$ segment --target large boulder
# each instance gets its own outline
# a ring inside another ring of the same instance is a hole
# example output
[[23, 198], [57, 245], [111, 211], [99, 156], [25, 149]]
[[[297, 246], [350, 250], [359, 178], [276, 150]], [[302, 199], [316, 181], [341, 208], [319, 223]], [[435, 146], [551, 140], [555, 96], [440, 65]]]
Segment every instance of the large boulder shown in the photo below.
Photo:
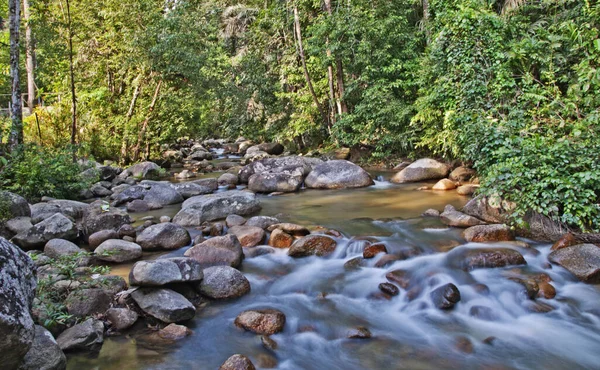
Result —
[[480, 225], [472, 226], [466, 229], [463, 233], [465, 239], [470, 242], [476, 242], [480, 243], [491, 242], [510, 241], [514, 240], [514, 234], [512, 230], [506, 225], [502, 224], [494, 224], [490, 225]]
[[277, 168], [286, 167], [302, 167], [306, 169], [305, 175], [317, 165], [324, 162], [321, 160], [316, 158], [293, 156], [287, 156], [289, 157], [267, 158], [253, 162], [247, 165], [240, 170], [239, 176], [241, 183], [247, 183], [252, 175], [270, 171]]
[[[283, 145], [282, 145], [278, 143], [264, 143], [257, 145], [258, 150], [261, 151], [265, 152], [270, 155], [279, 155], [283, 153], [284, 149]], [[250, 148], [247, 150], [250, 151]]]
[[187, 250], [184, 255], [197, 261], [204, 267], [225, 265], [226, 266], [237, 267], [242, 264], [243, 254], [242, 246], [236, 236], [231, 234], [223, 236], [211, 238]]
[[108, 239], [100, 244], [94, 251], [97, 259], [103, 261], [117, 263], [121, 263], [136, 260], [142, 256], [142, 247], [138, 244], [120, 239]]
[[420, 181], [440, 179], [446, 177], [450, 171], [450, 167], [445, 164], [429, 158], [423, 158], [414, 162], [402, 170], [392, 177], [391, 181], [397, 183], [418, 182]]
[[184, 296], [170, 289], [140, 288], [131, 293], [131, 296], [138, 305], [142, 311], [151, 316], [166, 323], [180, 322], [190, 320], [195, 316], [196, 310], [192, 303], [187, 300]]
[[52, 239], [45, 244], [44, 249], [44, 254], [49, 257], [55, 259], [59, 258], [63, 256], [71, 255], [83, 252], [83, 250], [73, 243], [67, 240], [61, 239]]
[[130, 284], [138, 286], [161, 286], [172, 283], [193, 282], [202, 280], [203, 276], [202, 267], [200, 263], [191, 258], [179, 257], [169, 258], [148, 261], [141, 261], [136, 263], [132, 268], [129, 277]]
[[249, 358], [243, 355], [239, 354], [234, 354], [225, 361], [219, 368], [219, 370], [257, 370], [253, 364]]
[[65, 305], [69, 314], [82, 318], [96, 314], [102, 314], [109, 308], [113, 298], [102, 289], [98, 288], [94, 288], [92, 289], [86, 289], [76, 290], [70, 293], [65, 300]]
[[308, 188], [323, 189], [358, 188], [373, 185], [374, 183], [370, 175], [365, 170], [349, 161], [343, 160], [333, 160], [316, 165], [305, 179], [305, 183]]
[[255, 309], [244, 311], [237, 316], [234, 322], [236, 326], [261, 335], [271, 335], [283, 331], [286, 321], [286, 317], [284, 313], [275, 309], [260, 309], [258, 310]]
[[249, 293], [251, 289], [249, 281], [246, 278], [241, 272], [234, 268], [227, 266], [215, 266], [204, 269], [204, 278], [198, 286], [198, 291], [205, 296], [214, 299], [228, 299], [237, 298]]
[[470, 168], [462, 166], [455, 168], [449, 175], [449, 179], [453, 181], [460, 182], [466, 182], [471, 180], [476, 174], [475, 170], [471, 168]]
[[210, 194], [217, 190], [219, 185], [216, 179], [211, 178], [209, 179], [203, 179], [189, 182], [179, 183], [175, 183], [170, 185], [185, 199], [195, 196], [201, 195]]
[[285, 193], [298, 191], [303, 181], [302, 171], [298, 171], [294, 174], [285, 173], [281, 172], [277, 173], [264, 172], [259, 174], [252, 175], [249, 179], [248, 188], [252, 191], [260, 193], [281, 192], [285, 192]]
[[88, 240], [88, 244], [90, 248], [94, 249], [96, 248], [105, 241], [111, 239], [118, 239], [119, 235], [117, 231], [115, 230], [101, 230], [97, 232], [96, 232], [89, 236]]
[[[150, 183], [150, 187], [145, 193], [143, 199], [145, 201], [152, 204], [163, 206], [180, 203], [184, 201], [184, 197], [175, 189], [168, 183], [161, 183], [156, 182]], [[142, 180], [142, 184], [146, 184], [146, 182]]]
[[332, 254], [335, 250], [337, 243], [335, 240], [329, 237], [321, 235], [309, 235], [295, 241], [291, 246], [287, 254], [292, 257], [303, 257], [312, 255], [325, 256]]
[[67, 217], [60, 213], [57, 213], [52, 216], [36, 224], [31, 228], [16, 235], [12, 240], [14, 243], [27, 250], [41, 248], [49, 241], [53, 239], [61, 239], [72, 240], [76, 238], [78, 234], [77, 226]]
[[471, 270], [479, 268], [495, 268], [516, 265], [524, 265], [527, 263], [521, 253], [516, 250], [508, 248], [477, 248], [459, 247], [448, 252], [447, 257], [450, 265], [456, 268], [460, 268], [466, 270]]
[[182, 205], [182, 209], [177, 213], [173, 219], [174, 222], [183, 226], [198, 226], [207, 221], [211, 221], [224, 218], [231, 214], [248, 215], [257, 212], [262, 208], [254, 193], [235, 190], [212, 194], [193, 197], [186, 200]]
[[248, 226], [233, 226], [228, 229], [228, 233], [236, 236], [240, 243], [242, 247], [253, 247], [262, 243], [266, 235], [263, 229], [258, 227]]
[[5, 191], [0, 191], [0, 237], [10, 238], [18, 233], [6, 226], [8, 221], [15, 218], [23, 218], [31, 216], [31, 211], [28, 202], [22, 197], [13, 193]]
[[134, 311], [127, 308], [111, 308], [107, 310], [105, 316], [113, 328], [119, 330], [123, 330], [128, 328], [132, 326], [136, 322], [139, 317], [138, 313]]
[[57, 339], [57, 343], [64, 352], [89, 351], [99, 351], [104, 341], [104, 324], [100, 321], [94, 318], [90, 318], [82, 323], [74, 326], [61, 333]]
[[266, 229], [272, 225], [280, 223], [280, 222], [281, 221], [274, 217], [264, 216], [256, 216], [249, 218], [244, 225], [247, 226], [252, 226], [259, 227], [263, 229]]
[[430, 293], [430, 296], [435, 306], [440, 309], [450, 309], [454, 307], [461, 299], [460, 291], [458, 289], [454, 284], [450, 283], [444, 285], [437, 288]]
[[467, 215], [457, 210], [451, 205], [447, 205], [444, 210], [440, 215], [440, 218], [443, 223], [449, 226], [466, 228], [467, 227], [485, 224], [484, 222], [480, 220], [475, 217]]
[[0, 236], [0, 352], [2, 356], [0, 361], [3, 368], [12, 369], [16, 368], [31, 347], [35, 334], [34, 323], [30, 314], [36, 288], [36, 266], [29, 256], [17, 247]]
[[127, 176], [132, 176], [139, 179], [158, 179], [161, 175], [162, 171], [161, 167], [154, 163], [147, 161], [149, 162], [144, 162], [136, 164], [128, 168], [124, 171]]
[[34, 225], [52, 216], [57, 213], [60, 213], [78, 222], [80, 222], [89, 206], [87, 203], [70, 200], [55, 199], [57, 200], [50, 200], [46, 202], [37, 203], [31, 206], [31, 220]]
[[600, 283], [600, 247], [593, 244], [579, 244], [555, 250], [548, 256], [549, 261], [558, 264], [566, 269], [583, 282], [595, 284]]
[[168, 222], [170, 223], [162, 223], [150, 226], [137, 235], [136, 242], [141, 246], [143, 250], [170, 250], [177, 249], [189, 245], [191, 241], [189, 233], [185, 228], [177, 224]]
[[41, 326], [37, 325], [35, 327], [35, 335], [33, 340], [33, 344], [25, 356], [18, 370], [62, 370], [66, 369], [66, 357], [53, 336], [50, 332]]
[[110, 229], [111, 230], [119, 230], [123, 225], [127, 225], [132, 222], [131, 217], [124, 211], [118, 208], [110, 206], [104, 202], [100, 201], [96, 201], [90, 204], [84, 215], [82, 222], [82, 227], [84, 234], [86, 237], [93, 234], [98, 231]]

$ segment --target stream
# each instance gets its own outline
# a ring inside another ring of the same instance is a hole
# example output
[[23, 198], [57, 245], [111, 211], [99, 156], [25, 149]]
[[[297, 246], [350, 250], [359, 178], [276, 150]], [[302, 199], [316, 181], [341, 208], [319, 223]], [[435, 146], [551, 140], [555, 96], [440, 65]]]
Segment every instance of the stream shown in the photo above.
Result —
[[[106, 338], [101, 352], [94, 357], [82, 354], [69, 356], [68, 369], [217, 369], [229, 356], [238, 353], [248, 356], [257, 368], [300, 369], [600, 369], [600, 287], [579, 282], [565, 270], [547, 263], [550, 245], [522, 239], [532, 247], [511, 243], [503, 245], [520, 251], [527, 262], [527, 266], [467, 270], [457, 269], [459, 254], [447, 251], [486, 245], [465, 243], [459, 229], [446, 228], [437, 218], [420, 217], [427, 208], [442, 210], [447, 203], [459, 208], [469, 200], [452, 192], [416, 191], [422, 184], [395, 185], [387, 181], [393, 173], [372, 171], [376, 184], [368, 188], [349, 190], [303, 190], [298, 193], [279, 196], [260, 196], [262, 214], [307, 226], [319, 225], [342, 232], [335, 253], [328, 257], [290, 258], [284, 250], [244, 260], [241, 270], [251, 283], [251, 293], [235, 301], [212, 302], [199, 309], [191, 322], [185, 323], [194, 334], [176, 343], [155, 342], [140, 323], [122, 336]], [[273, 308], [283, 311], [288, 319], [283, 332], [270, 337], [279, 345], [275, 351], [264, 348], [258, 335], [236, 328], [232, 322], [241, 311], [262, 308]], [[364, 236], [385, 242], [389, 253], [404, 253], [411, 258], [375, 268], [378, 259], [364, 260], [360, 268], [344, 266], [347, 261], [362, 255]], [[527, 299], [521, 285], [507, 278], [512, 277], [526, 278], [546, 273], [558, 293], [554, 299]], [[448, 283], [456, 284], [462, 299], [452, 310], [444, 311], [434, 307], [430, 295], [431, 290]], [[410, 285], [391, 298], [382, 294], [377, 285], [387, 281], [386, 273], [400, 269], [406, 271], [410, 278]], [[348, 331], [359, 326], [367, 327], [373, 335], [371, 339], [347, 339]], [[178, 205], [134, 216], [172, 216], [180, 209]], [[131, 264], [114, 267], [112, 273], [127, 277]], [[182, 255], [183, 249], [167, 255]], [[157, 258], [155, 253], [143, 258]]]

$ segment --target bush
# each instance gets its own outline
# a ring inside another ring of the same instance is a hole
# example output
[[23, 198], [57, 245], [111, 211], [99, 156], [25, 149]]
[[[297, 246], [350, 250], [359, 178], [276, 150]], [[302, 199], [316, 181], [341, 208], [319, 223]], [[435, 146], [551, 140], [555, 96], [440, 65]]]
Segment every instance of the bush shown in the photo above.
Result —
[[17, 193], [31, 201], [37, 201], [44, 196], [59, 198], [73, 199], [77, 197], [80, 191], [90, 186], [96, 179], [83, 179], [80, 174], [82, 169], [78, 164], [73, 162], [72, 151], [68, 149], [51, 149], [31, 145], [23, 147], [9, 156], [6, 165], [0, 168], [0, 185], [3, 189]]

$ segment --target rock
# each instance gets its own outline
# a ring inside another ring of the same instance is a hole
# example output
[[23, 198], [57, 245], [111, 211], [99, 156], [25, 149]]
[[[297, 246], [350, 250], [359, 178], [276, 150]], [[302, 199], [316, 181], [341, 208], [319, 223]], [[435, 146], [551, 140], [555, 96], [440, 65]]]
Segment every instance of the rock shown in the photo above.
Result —
[[158, 179], [161, 175], [162, 171], [163, 171], [161, 167], [156, 164], [152, 162], [146, 161], [148, 162], [142, 162], [134, 165], [126, 169], [125, 172], [127, 176], [131, 176], [138, 179]]
[[126, 237], [130, 237], [134, 239], [135, 242], [135, 240], [137, 233], [136, 229], [131, 225], [129, 224], [125, 224], [118, 229], [118, 233], [119, 237], [125, 239]]
[[429, 158], [423, 158], [425, 159], [420, 159], [414, 162], [402, 170], [392, 177], [391, 181], [396, 183], [417, 182], [427, 180], [431, 180], [440, 179], [446, 177], [450, 171], [449, 166], [445, 164]]
[[478, 268], [492, 268], [503, 267], [513, 265], [525, 265], [526, 262], [521, 253], [513, 249], [507, 248], [472, 248], [460, 247], [454, 249], [447, 254], [447, 256], [453, 266], [459, 268], [466, 270], [472, 270]]
[[226, 186], [231, 188], [235, 188], [238, 184], [239, 183], [239, 179], [237, 175], [229, 173], [225, 173], [220, 176], [217, 181], [219, 186]]
[[113, 193], [112, 191], [106, 188], [100, 184], [96, 183], [97, 184], [92, 185], [90, 189], [91, 192], [97, 197], [106, 197], [112, 195]]
[[257, 145], [258, 149], [259, 150], [265, 152], [270, 155], [280, 155], [283, 153], [284, 149], [283, 145], [282, 145], [278, 143], [264, 143]]
[[45, 244], [44, 250], [44, 254], [50, 258], [57, 259], [61, 257], [75, 254], [83, 252], [83, 250], [73, 243], [67, 240], [61, 239], [52, 239]]
[[387, 249], [384, 244], [380, 243], [374, 243], [376, 244], [371, 244], [366, 246], [363, 251], [363, 258], [367, 259], [374, 258], [377, 254], [382, 253], [387, 253]]
[[247, 226], [252, 226], [259, 227], [266, 230], [267, 229], [272, 225], [280, 223], [280, 222], [277, 218], [265, 216], [254, 216], [247, 220], [245, 224]]
[[[310, 231], [306, 227], [299, 225], [291, 223], [277, 223], [279, 224], [274, 224], [268, 227], [267, 230], [272, 232], [276, 229], [279, 229], [291, 235], [296, 236], [305, 236], [310, 234]], [[248, 223], [245, 224], [248, 225]]]
[[476, 305], [478, 306], [472, 306], [469, 311], [469, 315], [478, 318], [478, 319], [492, 321], [497, 319], [497, 317], [494, 313], [494, 312], [491, 308], [484, 306], [480, 306]]
[[472, 216], [470, 216], [458, 211], [451, 205], [447, 205], [444, 210], [440, 215], [441, 221], [445, 224], [449, 226], [465, 228], [473, 226], [486, 224], [484, 222]]
[[66, 357], [51, 333], [41, 326], [35, 324], [35, 334], [32, 345], [23, 360], [18, 369], [19, 370], [62, 370], [66, 369]]
[[225, 221], [227, 226], [230, 227], [236, 226], [240, 226], [245, 224], [246, 220], [244, 217], [237, 215], [228, 215]]
[[309, 235], [295, 241], [291, 246], [287, 254], [292, 257], [303, 257], [312, 255], [325, 256], [332, 254], [335, 250], [337, 243], [335, 240], [329, 237], [320, 235]]
[[476, 174], [475, 170], [472, 169], [467, 167], [462, 166], [454, 169], [449, 175], [449, 179], [456, 182], [467, 182], [471, 180]]
[[503, 203], [499, 197], [489, 197], [477, 196], [469, 201], [463, 208], [462, 212], [489, 223], [502, 223], [506, 220], [505, 214], [509, 205]]
[[558, 250], [564, 248], [565, 248], [579, 244], [577, 240], [573, 234], [571, 233], [565, 233], [560, 239], [555, 242], [551, 248], [552, 251]]
[[537, 297], [541, 298], [550, 299], [554, 298], [556, 295], [556, 291], [554, 287], [550, 283], [546, 282], [538, 282], [538, 286], [539, 290], [537, 294]]
[[422, 213], [421, 216], [424, 217], [438, 217], [440, 216], [440, 212], [438, 210], [432, 209], [428, 209]]
[[172, 219], [171, 218], [171, 217], [164, 215], [160, 217], [159, 222], [162, 223], [170, 223]]
[[457, 194], [465, 196], [469, 196], [474, 194], [479, 188], [480, 186], [478, 185], [469, 184], [465, 185], [462, 185], [457, 188]]
[[94, 251], [97, 259], [103, 261], [117, 263], [121, 263], [135, 260], [142, 257], [142, 249], [140, 245], [120, 239], [109, 239], [100, 244]]
[[391, 296], [395, 296], [399, 294], [399, 289], [395, 285], [390, 283], [384, 282], [385, 283], [380, 283], [378, 287], [382, 292]]
[[69, 294], [64, 303], [69, 313], [79, 318], [82, 318], [96, 314], [102, 314], [108, 310], [112, 301], [112, 297], [110, 296], [102, 289], [94, 288], [96, 289], [86, 289], [76, 290]]
[[265, 233], [263, 229], [258, 227], [248, 226], [233, 226], [229, 228], [227, 233], [230, 234], [235, 235], [239, 241], [242, 247], [253, 247], [262, 243], [265, 238]]
[[466, 354], [471, 354], [474, 352], [474, 348], [472, 343], [470, 339], [464, 336], [458, 336], [455, 340], [454, 346], [456, 350]]
[[535, 299], [538, 294], [539, 290], [539, 287], [537, 283], [534, 279], [522, 279], [514, 277], [508, 279], [522, 286], [523, 290], [522, 294], [527, 298], [532, 300]]
[[463, 233], [464, 238], [469, 242], [473, 242], [482, 243], [491, 242], [510, 241], [514, 240], [514, 234], [509, 227], [503, 224], [492, 224], [490, 225], [483, 225], [473, 226], [466, 229]]
[[256, 370], [255, 366], [252, 363], [246, 356], [239, 354], [235, 354], [230, 357], [220, 366], [219, 370]]
[[71, 220], [62, 214], [56, 212], [56, 214], [38, 223], [31, 228], [15, 236], [12, 240], [14, 243], [27, 250], [43, 247], [47, 242], [53, 239], [61, 239], [72, 240], [76, 238], [78, 233], [76, 226]]
[[204, 269], [204, 278], [198, 286], [198, 289], [201, 294], [213, 299], [226, 299], [237, 298], [249, 293], [251, 288], [249, 282], [241, 272], [229, 266], [215, 266]]
[[199, 150], [194, 152], [188, 156], [188, 159], [199, 161], [206, 160], [211, 160], [214, 158], [213, 157], [212, 153], [206, 152], [208, 151]]
[[88, 240], [88, 244], [90, 248], [94, 249], [96, 248], [105, 241], [111, 239], [117, 239], [119, 238], [119, 234], [114, 230], [101, 230], [89, 236]]
[[140, 288], [131, 293], [131, 296], [138, 305], [142, 311], [151, 316], [166, 323], [170, 323], [186, 321], [191, 319], [195, 316], [196, 308], [184, 296], [170, 289]]
[[137, 236], [136, 241], [142, 248], [144, 250], [170, 250], [177, 249], [189, 245], [191, 242], [191, 238], [188, 231], [180, 225], [173, 223], [161, 223], [159, 224], [153, 225], [145, 229]]
[[220, 236], [222, 235], [225, 228], [224, 224], [220, 222], [219, 222], [212, 224], [209, 229], [209, 235], [212, 236]]
[[548, 259], [551, 262], [561, 266], [570, 272], [581, 281], [588, 283], [595, 284], [600, 283], [600, 247], [593, 244], [581, 244], [559, 249], [554, 251], [549, 254]]
[[294, 174], [280, 173], [272, 173], [264, 172], [259, 174], [255, 174], [250, 177], [248, 183], [248, 187], [251, 191], [259, 193], [264, 193], [279, 192], [286, 193], [298, 191], [303, 181], [302, 172]]
[[234, 323], [237, 327], [262, 335], [271, 335], [283, 331], [285, 325], [286, 317], [284, 313], [278, 310], [272, 309], [264, 309], [254, 310], [250, 310], [244, 311], [237, 316]]
[[169, 183], [153, 182], [149, 183], [143, 180], [141, 184], [150, 184], [150, 188], [146, 191], [143, 197], [144, 201], [151, 205], [153, 204], [163, 206], [182, 203], [184, 201], [184, 197]]
[[432, 190], [439, 190], [444, 191], [456, 189], [457, 187], [456, 183], [454, 181], [447, 179], [440, 179], [432, 188]]
[[192, 334], [191, 330], [185, 326], [172, 323], [162, 329], [158, 331], [158, 336], [164, 339], [171, 340], [175, 341], [180, 340]]
[[261, 210], [260, 202], [256, 198], [254, 193], [239, 191], [227, 191], [220, 193], [198, 196], [187, 199], [182, 205], [182, 209], [178, 212], [173, 221], [183, 226], [197, 226], [206, 221], [211, 221], [224, 218], [230, 214], [247, 215]]
[[430, 296], [433, 302], [434, 306], [440, 309], [450, 309], [454, 307], [461, 299], [460, 291], [458, 289], [454, 284], [450, 283], [435, 289], [431, 292]]
[[84, 234], [88, 237], [98, 231], [110, 229], [115, 230], [119, 230], [123, 225], [127, 225], [131, 223], [131, 218], [126, 212], [115, 207], [109, 206], [105, 202], [97, 201], [91, 204], [84, 214], [82, 222], [82, 227]]
[[352, 339], [368, 339], [372, 337], [372, 335], [369, 329], [363, 326], [359, 326], [359, 327], [349, 330], [347, 334], [347, 338]]
[[128, 212], [135, 213], [148, 212], [146, 211], [150, 210], [150, 205], [144, 200], [140, 199], [136, 199], [128, 203], [126, 207]]
[[226, 266], [236, 267], [240, 266], [243, 258], [242, 246], [235, 235], [228, 234], [224, 236], [211, 238], [187, 250], [184, 255], [197, 261], [204, 267], [225, 265]]
[[104, 325], [101, 321], [91, 318], [90, 318], [85, 321], [68, 329], [61, 333], [57, 339], [57, 342], [61, 350], [65, 352], [78, 351], [99, 351], [103, 343], [104, 337]]
[[15, 369], [32, 346], [35, 331], [33, 319], [30, 314], [37, 284], [35, 264], [27, 254], [0, 236], [0, 353], [2, 354], [1, 365], [8, 369]]
[[0, 190], [0, 214], [6, 219], [11, 219], [17, 217], [31, 217], [32, 215], [29, 204], [26, 199], [17, 194], [6, 191]]
[[269, 336], [267, 336], [263, 335], [262, 337], [261, 335], [261, 342], [263, 346], [264, 347], [269, 350], [274, 351], [278, 348], [278, 343]]
[[[22, 216], [23, 217], [16, 217], [11, 219], [4, 222], [4, 227], [9, 233], [10, 237], [26, 231], [32, 227], [31, 218]], [[2, 233], [2, 227], [0, 225], [0, 233]]]
[[47, 202], [43, 202], [35, 204], [31, 206], [31, 221], [34, 225], [52, 216], [57, 213], [60, 213], [76, 221], [76, 222], [81, 220], [89, 206], [88, 204], [70, 200], [50, 200]]
[[128, 288], [127, 283], [122, 277], [115, 275], [102, 275], [98, 276], [94, 275], [93, 279], [90, 283], [90, 286], [101, 289], [108, 295], [111, 297], [120, 292]]
[[181, 171], [182, 172], [176, 174], [175, 177], [178, 179], [187, 179], [191, 178], [196, 177], [196, 174], [186, 169], [185, 169]]
[[315, 158], [292, 156], [287, 157], [267, 158], [255, 161], [242, 168], [239, 174], [240, 182], [243, 183], [247, 183], [252, 175], [270, 171], [276, 168], [289, 167], [301, 167], [305, 168], [309, 171], [317, 165], [324, 162], [322, 160]]
[[110, 323], [113, 328], [117, 330], [124, 330], [134, 325], [137, 320], [139, 316], [136, 312], [131, 310], [127, 308], [111, 308], [106, 311], [105, 316]]
[[243, 248], [244, 258], [253, 258], [261, 256], [268, 254], [272, 254], [276, 252], [277, 251], [273, 248], [268, 246], [256, 246], [258, 247], [247, 248]]
[[370, 175], [365, 170], [349, 161], [341, 160], [333, 160], [316, 165], [306, 178], [305, 183], [308, 188], [321, 189], [361, 188], [375, 184]]
[[385, 254], [379, 259], [377, 261], [374, 266], [374, 267], [381, 268], [386, 267], [401, 259], [400, 256], [399, 256], [392, 254]]
[[289, 248], [292, 244], [294, 242], [294, 238], [280, 229], [275, 229], [271, 234], [268, 242], [269, 246], [276, 248]]
[[339, 148], [333, 151], [333, 158], [340, 160], [347, 160], [349, 159], [351, 154], [351, 150], [350, 148], [342, 147], [343, 148]]
[[148, 261], [140, 261], [135, 264], [130, 271], [129, 280], [131, 285], [144, 286], [161, 286], [172, 283], [195, 282], [202, 280], [203, 276], [202, 267], [198, 262], [190, 258], [182, 257], [177, 257], [173, 258], [167, 258]]

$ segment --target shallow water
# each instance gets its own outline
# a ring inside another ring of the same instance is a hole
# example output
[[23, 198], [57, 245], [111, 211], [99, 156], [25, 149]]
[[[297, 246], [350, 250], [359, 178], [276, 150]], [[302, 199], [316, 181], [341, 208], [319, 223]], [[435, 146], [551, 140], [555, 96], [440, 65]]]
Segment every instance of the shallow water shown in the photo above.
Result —
[[[367, 189], [328, 191], [305, 190], [300, 193], [273, 197], [261, 196], [263, 213], [306, 225], [321, 225], [342, 231], [346, 237], [339, 238], [336, 252], [328, 258], [311, 257], [298, 259], [289, 258], [284, 251], [245, 260], [241, 269], [251, 282], [252, 292], [239, 300], [209, 304], [198, 312], [195, 319], [185, 324], [195, 331], [193, 335], [177, 343], [155, 343], [142, 334], [142, 328], [133, 329], [128, 336], [108, 338], [96, 359], [81, 355], [69, 357], [68, 369], [217, 369], [231, 354], [242, 353], [251, 358], [257, 368], [300, 369], [598, 369], [600, 361], [600, 288], [580, 283], [558, 266], [548, 267], [546, 257], [551, 247], [530, 242], [534, 248], [524, 248], [507, 243], [502, 247], [519, 249], [527, 261], [527, 266], [475, 270], [470, 272], [455, 268], [460, 249], [486, 246], [479, 244], [465, 244], [458, 230], [446, 228], [436, 220], [419, 218], [420, 214], [428, 208], [442, 209], [445, 204], [463, 205], [467, 199], [452, 192], [413, 191], [423, 184], [395, 185], [382, 181]], [[240, 312], [252, 308], [277, 308], [287, 315], [284, 332], [272, 336], [279, 346], [275, 352], [265, 349], [257, 335], [237, 329], [232, 322]], [[374, 267], [377, 257], [358, 269], [346, 269], [343, 264], [362, 253], [362, 243], [352, 237], [372, 236], [385, 243], [390, 253], [416, 250], [423, 254], [381, 268]], [[530, 300], [525, 297], [522, 286], [507, 278], [532, 276], [541, 273], [549, 275], [557, 292], [556, 298]], [[442, 311], [433, 307], [429, 292], [451, 281], [460, 289], [462, 299], [452, 311]], [[391, 299], [380, 294], [378, 284], [386, 281], [385, 273], [399, 269], [406, 270], [412, 277], [410, 286]], [[370, 340], [346, 339], [347, 331], [358, 326], [367, 326], [373, 335]], [[470, 314], [473, 306], [488, 307], [489, 317], [479, 319]], [[175, 215], [179, 206], [158, 211], [158, 215]], [[467, 339], [472, 344], [472, 351], [459, 350]], [[113, 271], [127, 275], [130, 265]], [[444, 252], [460, 244], [452, 253]]]

